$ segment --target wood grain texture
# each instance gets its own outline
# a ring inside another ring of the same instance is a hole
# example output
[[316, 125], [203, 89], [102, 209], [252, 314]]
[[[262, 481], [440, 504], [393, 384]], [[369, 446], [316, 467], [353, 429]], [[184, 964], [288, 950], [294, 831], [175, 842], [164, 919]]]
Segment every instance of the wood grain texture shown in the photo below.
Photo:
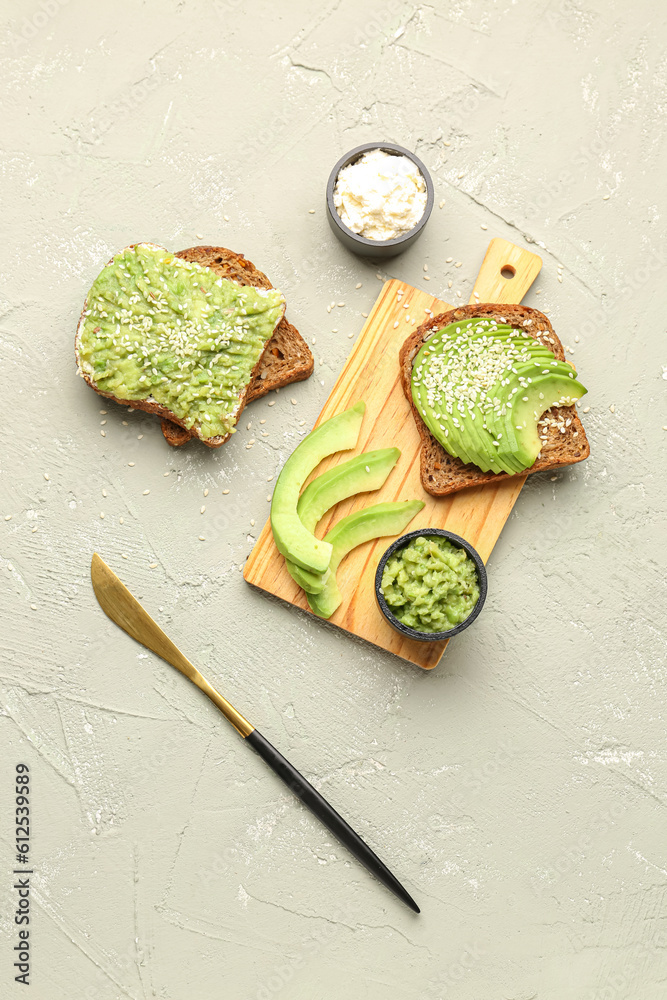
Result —
[[[426, 309], [436, 314], [452, 307], [446, 303], [395, 279], [386, 282], [340, 375], [319, 416], [317, 424], [363, 399], [368, 404], [356, 452], [394, 446], [401, 450], [401, 458], [381, 490], [361, 495], [341, 503], [321, 520], [316, 533], [321, 538], [339, 518], [373, 503], [421, 498], [426, 505], [405, 530], [428, 526], [449, 529], [471, 541], [486, 561], [510, 513], [526, 477], [521, 476], [440, 498], [432, 497], [422, 489], [419, 471], [420, 439], [400, 384], [398, 353], [405, 338], [427, 317]], [[392, 539], [384, 538], [359, 546], [342, 562], [337, 575], [345, 599], [328, 622], [424, 668], [431, 669], [438, 663], [448, 642], [417, 642], [404, 639], [387, 624], [377, 607], [374, 594], [374, 574], [380, 557]], [[541, 258], [502, 239], [491, 240], [469, 301], [473, 302], [519, 303], [539, 273]], [[283, 557], [277, 552], [268, 520], [244, 566], [245, 581], [302, 609], [309, 610], [305, 595], [287, 572]], [[352, 456], [344, 451], [323, 461], [314, 476]], [[508, 268], [515, 272], [512, 278], [504, 277], [501, 272]]]

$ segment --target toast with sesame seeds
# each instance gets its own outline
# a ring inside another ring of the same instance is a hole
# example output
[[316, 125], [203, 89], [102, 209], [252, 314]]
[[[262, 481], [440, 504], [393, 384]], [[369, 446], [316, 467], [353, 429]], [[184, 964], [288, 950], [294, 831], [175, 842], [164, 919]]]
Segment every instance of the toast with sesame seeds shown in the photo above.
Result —
[[[297, 330], [285, 319], [283, 307], [283, 314], [266, 344], [240, 397], [235, 415], [237, 421], [246, 405], [273, 389], [308, 378], [314, 367], [312, 354]], [[173, 255], [185, 261], [209, 268], [225, 279], [263, 289], [273, 289], [270, 280], [242, 255], [221, 247], [202, 246], [186, 249]], [[231, 433], [207, 438], [202, 437], [197, 426], [187, 429], [176, 415], [150, 398], [143, 400], [125, 400], [99, 390], [95, 383], [82, 368], [79, 356], [79, 343], [86, 307], [84, 303], [75, 341], [75, 352], [79, 371], [90, 386], [101, 394], [122, 404], [161, 416], [163, 435], [168, 443], [175, 446], [181, 445], [194, 436], [210, 447], [219, 447], [229, 439]]]
[[[510, 478], [508, 473], [484, 472], [473, 464], [465, 464], [459, 459], [449, 455], [427, 428], [412, 399], [411, 379], [413, 362], [423, 343], [434, 333], [450, 323], [468, 318], [487, 318], [508, 323], [522, 332], [526, 332], [552, 351], [557, 360], [566, 361], [565, 353], [561, 342], [547, 317], [537, 310], [518, 305], [475, 304], [459, 307], [431, 318], [419, 327], [406, 339], [399, 353], [402, 386], [412, 411], [421, 440], [420, 471], [423, 488], [432, 496], [444, 496], [469, 487], [479, 486]], [[525, 475], [576, 463], [588, 457], [590, 449], [584, 428], [574, 406], [554, 406], [544, 414], [538, 426], [543, 445], [540, 454], [533, 466], [515, 475]]]
[[[272, 390], [306, 379], [311, 375], [314, 367], [313, 355], [296, 328], [283, 316], [266, 346], [256, 371], [249, 384], [245, 401], [245, 405], [265, 395]], [[264, 288], [273, 288], [267, 276], [242, 255], [221, 247], [199, 246], [179, 251], [174, 256], [212, 268], [223, 277], [241, 284]], [[169, 419], [161, 418], [162, 432], [167, 442], [173, 446], [182, 446], [193, 436], [192, 432]]]

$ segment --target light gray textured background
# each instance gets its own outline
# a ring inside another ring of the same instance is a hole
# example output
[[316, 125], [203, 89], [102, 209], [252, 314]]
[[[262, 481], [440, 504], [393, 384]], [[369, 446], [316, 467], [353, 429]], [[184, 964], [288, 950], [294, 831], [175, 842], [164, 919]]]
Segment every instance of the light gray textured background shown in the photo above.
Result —
[[[0, 577], [2, 584], [0, 695], [1, 996], [25, 995], [13, 982], [11, 775], [19, 759], [33, 768], [33, 997], [39, 1000], [243, 998], [449, 1000], [663, 1000], [667, 991], [665, 721], [665, 209], [667, 14], [660, 0], [469, 0], [418, 6], [406, 2], [193, 0], [95, 5], [76, 0], [2, 2], [2, 165]], [[438, 669], [425, 673], [250, 591], [239, 571], [268, 510], [267, 481], [314, 420], [378, 291], [377, 268], [346, 253], [329, 233], [323, 209], [327, 172], [347, 148], [376, 138], [414, 148], [434, 174], [437, 207], [421, 243], [380, 272], [420, 285], [428, 262], [431, 291], [466, 301], [489, 238], [496, 234], [541, 251], [545, 269], [525, 302], [547, 309], [589, 387], [591, 459], [571, 470], [530, 479], [491, 558], [488, 608], [475, 627], [453, 642]], [[202, 241], [244, 251], [287, 294], [289, 317], [316, 346], [315, 377], [249, 409], [241, 431], [221, 450], [166, 447], [157, 420], [102, 403], [75, 375], [71, 343], [85, 291], [111, 252], [140, 239], [176, 250]], [[321, 789], [384, 856], [424, 907], [418, 918], [395, 901], [300, 807], [191, 686], [108, 623], [94, 601], [87, 573], [93, 549], [117, 569], [188, 654]]]

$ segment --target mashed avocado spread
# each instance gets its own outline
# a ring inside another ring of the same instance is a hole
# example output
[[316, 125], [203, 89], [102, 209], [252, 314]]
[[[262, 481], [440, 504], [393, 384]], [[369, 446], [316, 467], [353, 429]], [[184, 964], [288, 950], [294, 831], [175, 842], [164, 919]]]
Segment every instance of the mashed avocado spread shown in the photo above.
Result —
[[212, 269], [183, 260], [158, 247], [140, 243], [117, 254], [96, 279], [87, 297], [80, 334], [79, 359], [82, 370], [102, 391], [124, 400], [152, 400], [169, 409], [189, 428], [196, 424], [205, 439], [234, 431], [239, 397], [284, 311], [284, 298], [278, 290], [242, 286], [218, 276]]
[[480, 595], [477, 571], [473, 561], [465, 550], [454, 545], [446, 538], [439, 536], [419, 536], [395, 552], [388, 560], [382, 575], [382, 590], [385, 600], [395, 617], [405, 625], [423, 632], [446, 632], [465, 620], [475, 607]]

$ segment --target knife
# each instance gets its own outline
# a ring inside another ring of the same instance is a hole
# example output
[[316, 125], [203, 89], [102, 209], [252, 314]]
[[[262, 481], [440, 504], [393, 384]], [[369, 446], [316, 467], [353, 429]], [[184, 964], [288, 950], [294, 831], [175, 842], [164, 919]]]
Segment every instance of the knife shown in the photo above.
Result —
[[133, 638], [165, 660], [192, 681], [216, 706], [242, 737], [264, 760], [292, 791], [378, 880], [416, 913], [420, 912], [419, 907], [406, 890], [374, 852], [326, 800], [288, 760], [280, 754], [264, 736], [220, 694], [212, 686], [179, 650], [97, 553], [93, 553], [91, 567], [91, 578], [94, 592], [102, 609], [110, 619]]

